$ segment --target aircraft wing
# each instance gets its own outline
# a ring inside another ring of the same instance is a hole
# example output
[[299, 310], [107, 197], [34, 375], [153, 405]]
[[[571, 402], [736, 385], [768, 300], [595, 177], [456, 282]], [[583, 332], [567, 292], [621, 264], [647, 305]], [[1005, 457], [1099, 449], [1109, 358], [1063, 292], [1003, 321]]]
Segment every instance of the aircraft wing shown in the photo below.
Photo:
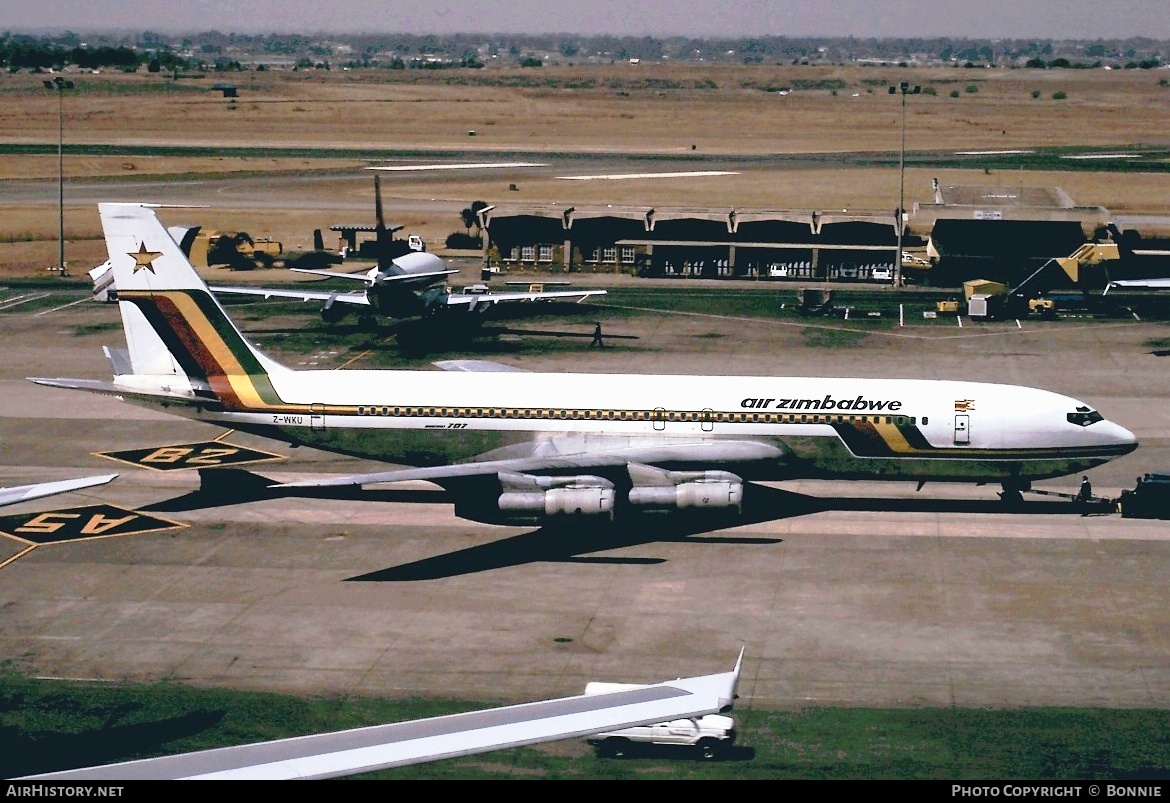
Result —
[[497, 304], [503, 302], [565, 300], [574, 299], [579, 302], [593, 296], [605, 295], [607, 291], [602, 289], [587, 290], [492, 292], [469, 293], [463, 292], [449, 293], [444, 302], [447, 306], [456, 306], [465, 305], [472, 308], [486, 304]]
[[784, 453], [780, 446], [765, 442], [703, 439], [648, 443], [632, 442], [628, 439], [599, 437], [592, 440], [586, 450], [570, 435], [571, 443], [565, 444], [569, 453], [561, 455], [557, 438], [532, 444], [528, 455], [440, 466], [409, 468], [331, 478], [296, 481], [272, 486], [278, 488], [330, 487], [366, 485], [405, 481], [425, 480], [441, 484], [445, 480], [542, 471], [569, 471], [579, 469], [627, 469], [630, 464], [655, 466], [660, 464], [711, 465], [779, 460]]
[[1166, 290], [1170, 289], [1170, 278], [1164, 277], [1154, 278], [1132, 280], [1119, 280], [1109, 282], [1106, 291], [1113, 289], [1133, 289], [1156, 290]]
[[326, 277], [361, 281], [367, 284], [370, 284], [369, 270], [357, 273], [350, 273], [321, 269], [299, 268], [290, 268], [290, 272], [295, 272], [322, 276]]
[[63, 493], [108, 483], [117, 477], [116, 473], [75, 479], [26, 485], [7, 488], [0, 488], [0, 505], [10, 505], [29, 500]]
[[[439, 270], [412, 273], [392, 274], [382, 274], [378, 276], [377, 283], [382, 284], [400, 281], [415, 280], [427, 278], [432, 279], [443, 276], [457, 274], [459, 270]], [[291, 268], [291, 271], [334, 278], [355, 280], [359, 280], [371, 285], [371, 280], [368, 272], [352, 274], [321, 269]]]
[[742, 649], [732, 672], [695, 677], [589, 695], [583, 695], [439, 717], [121, 763], [31, 776], [17, 780], [138, 780], [199, 779], [248, 780], [323, 779], [549, 741], [554, 741], [623, 728], [715, 713], [729, 709], [735, 698], [743, 654]]
[[137, 390], [129, 386], [125, 386], [102, 380], [60, 378], [38, 377], [29, 377], [30, 381], [43, 386], [83, 391], [149, 403], [157, 403], [164, 400], [169, 404], [179, 406], [201, 406], [209, 403], [209, 396], [201, 392], [204, 388], [196, 389], [191, 392], [170, 392], [154, 389]]
[[288, 289], [217, 286], [210, 286], [209, 289], [215, 294], [228, 294], [260, 296], [267, 299], [273, 297], [298, 299], [304, 301], [321, 301], [362, 305], [369, 306], [369, 300], [364, 292], [357, 292], [349, 293], [321, 291], [305, 291]]

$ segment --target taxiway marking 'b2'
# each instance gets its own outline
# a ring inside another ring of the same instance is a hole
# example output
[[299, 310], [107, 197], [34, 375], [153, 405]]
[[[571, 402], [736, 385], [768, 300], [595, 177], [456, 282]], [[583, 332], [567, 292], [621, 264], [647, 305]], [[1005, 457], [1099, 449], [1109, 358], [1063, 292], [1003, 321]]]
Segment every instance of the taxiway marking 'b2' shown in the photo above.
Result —
[[235, 445], [224, 441], [212, 441], [170, 445], [118, 451], [93, 453], [99, 456], [144, 468], [162, 471], [189, 469], [207, 469], [274, 461], [286, 459], [283, 455]]

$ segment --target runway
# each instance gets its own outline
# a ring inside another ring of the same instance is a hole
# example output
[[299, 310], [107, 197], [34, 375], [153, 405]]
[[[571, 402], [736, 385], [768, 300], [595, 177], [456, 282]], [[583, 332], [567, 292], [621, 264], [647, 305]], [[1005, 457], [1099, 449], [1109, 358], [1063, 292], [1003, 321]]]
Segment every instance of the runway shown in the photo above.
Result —
[[[1170, 704], [1170, 528], [1163, 522], [1083, 515], [1061, 501], [1043, 496], [1017, 513], [1003, 512], [992, 487], [796, 482], [754, 488], [746, 521], [732, 527], [652, 517], [613, 531], [496, 527], [456, 519], [444, 497], [423, 483], [384, 494], [377, 501], [289, 498], [224, 503], [202, 493], [196, 472], [152, 470], [114, 463], [93, 453], [208, 441], [224, 432], [103, 398], [34, 386], [24, 376], [107, 376], [99, 345], [121, 341], [113, 307], [48, 300], [0, 312], [5, 355], [0, 368], [0, 485], [119, 471], [110, 486], [4, 509], [0, 561], [22, 553], [0, 570], [0, 661], [30, 675], [113, 680], [158, 680], [315, 694], [437, 695], [512, 702], [579, 693], [589, 680], [644, 681], [722, 671], [746, 648], [739, 707], [787, 708], [810, 706], [1087, 706], [1163, 708]], [[646, 370], [653, 364], [696, 373], [754, 372], [961, 376], [1036, 385], [1088, 399], [1143, 441], [1137, 452], [1090, 472], [1098, 494], [1116, 495], [1144, 471], [1170, 467], [1170, 378], [1148, 344], [1166, 337], [1165, 325], [1051, 326], [1040, 331], [960, 340], [868, 337], [857, 345], [832, 349], [803, 347], [801, 330], [679, 316], [630, 319], [623, 324], [641, 340], [572, 358], [579, 370]], [[150, 532], [34, 545], [11, 533], [14, 518], [99, 504], [145, 513], [176, 525]], [[273, 479], [372, 470], [374, 465], [234, 434], [229, 442], [286, 454], [287, 460], [250, 467]], [[565, 363], [565, 353], [520, 353], [509, 359], [528, 368]], [[1079, 476], [1043, 483], [1052, 490], [1075, 491]]]

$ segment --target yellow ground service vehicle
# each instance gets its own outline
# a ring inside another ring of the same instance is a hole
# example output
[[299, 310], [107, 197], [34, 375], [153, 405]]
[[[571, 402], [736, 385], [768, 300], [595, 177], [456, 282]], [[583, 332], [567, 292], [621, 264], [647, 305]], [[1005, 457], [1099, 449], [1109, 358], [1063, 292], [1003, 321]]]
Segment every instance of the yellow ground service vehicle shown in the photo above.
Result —
[[1055, 317], [1056, 311], [1056, 303], [1052, 298], [1029, 298], [1028, 305], [1029, 313], [1044, 318], [1050, 318]]

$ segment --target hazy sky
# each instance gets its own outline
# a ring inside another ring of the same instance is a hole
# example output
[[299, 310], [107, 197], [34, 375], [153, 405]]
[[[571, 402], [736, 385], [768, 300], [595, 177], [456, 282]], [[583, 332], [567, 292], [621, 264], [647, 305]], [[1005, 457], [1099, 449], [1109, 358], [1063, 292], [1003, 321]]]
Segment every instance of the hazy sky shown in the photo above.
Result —
[[891, 37], [934, 36], [981, 38], [1122, 38], [1140, 36], [1170, 40], [1170, 2], [1166, 0], [933, 0], [580, 0], [334, 0], [325, 3], [312, 0], [0, 0], [0, 31], [21, 32], [111, 30], [141, 31], [302, 32], [406, 32], [410, 33], [503, 32], [606, 34], [649, 36], [737, 37], [746, 35]]

